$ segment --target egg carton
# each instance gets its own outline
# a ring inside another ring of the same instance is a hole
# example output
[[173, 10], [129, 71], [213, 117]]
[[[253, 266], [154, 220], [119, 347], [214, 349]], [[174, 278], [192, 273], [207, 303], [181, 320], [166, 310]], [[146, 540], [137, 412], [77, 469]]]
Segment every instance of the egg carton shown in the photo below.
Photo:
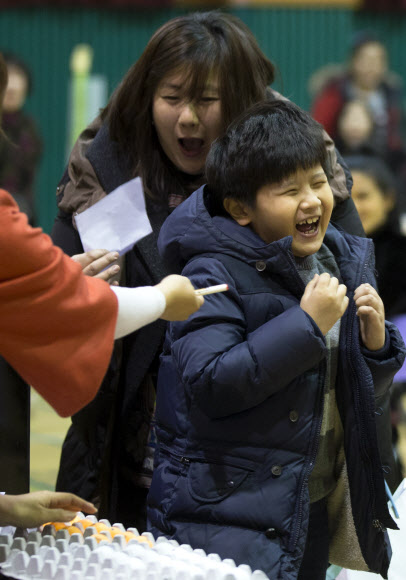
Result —
[[230, 559], [222, 560], [218, 554], [212, 553], [207, 555], [203, 549], [194, 549], [189, 545], [162, 537], [155, 540], [151, 533], [147, 532], [140, 534], [136, 528], [125, 529], [121, 523], [110, 524], [106, 519], [97, 520], [95, 516], [85, 516], [79, 513], [73, 522], [68, 524], [56, 523], [46, 524], [41, 531], [35, 530], [0, 535], [0, 575], [17, 580], [205, 580], [264, 580], [268, 578], [261, 570], [252, 571], [248, 565], [237, 565]]

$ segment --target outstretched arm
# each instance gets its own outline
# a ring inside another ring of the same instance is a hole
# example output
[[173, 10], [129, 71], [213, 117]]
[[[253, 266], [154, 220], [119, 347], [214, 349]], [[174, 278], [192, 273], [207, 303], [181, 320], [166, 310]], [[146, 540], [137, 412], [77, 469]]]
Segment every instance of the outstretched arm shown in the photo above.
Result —
[[81, 511], [86, 513], [93, 514], [97, 511], [93, 504], [84, 500], [73, 494], [69, 493], [45, 491], [39, 491], [26, 494], [18, 495], [0, 495], [0, 526], [11, 526], [28, 528], [39, 526], [47, 522], [67, 522], [72, 520], [76, 516], [76, 512]]
[[[51, 239], [38, 228], [28, 226], [26, 215], [22, 214], [9, 194], [0, 190], [0, 246], [3, 258], [0, 263], [0, 317], [2, 321], [0, 336], [0, 352], [28, 384], [32, 385], [54, 408], [60, 415], [67, 416], [73, 414], [93, 399], [105, 374], [111, 356], [116, 330], [118, 310], [122, 318], [126, 316], [121, 301], [104, 281], [83, 275], [81, 267], [52, 244]], [[178, 318], [183, 319], [199, 308], [203, 300], [194, 295], [194, 290], [189, 281], [181, 277], [172, 277], [161, 282], [155, 292], [160, 298], [149, 312], [149, 318], [137, 318], [137, 289], [121, 289], [128, 291], [130, 308], [126, 329], [121, 335], [131, 332], [161, 316], [171, 320]]]

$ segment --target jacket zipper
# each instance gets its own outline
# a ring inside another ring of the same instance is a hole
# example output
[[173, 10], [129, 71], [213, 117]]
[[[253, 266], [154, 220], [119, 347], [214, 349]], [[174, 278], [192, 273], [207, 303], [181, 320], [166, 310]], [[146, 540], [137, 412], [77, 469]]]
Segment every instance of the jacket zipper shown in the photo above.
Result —
[[[361, 407], [360, 398], [360, 391], [358, 377], [353, 365], [350, 351], [347, 349], [347, 359], [355, 387], [355, 396], [357, 403], [356, 407], [358, 416], [361, 433], [361, 445], [365, 458], [369, 459], [369, 454], [365, 445], [366, 435], [366, 430], [362, 414], [358, 412]], [[367, 473], [372, 502], [371, 509], [373, 518], [372, 523], [373, 526], [381, 531], [386, 531], [386, 529], [377, 517], [376, 510], [376, 506], [375, 487], [373, 475], [370, 467], [368, 463]], [[363, 270], [361, 276], [361, 285], [366, 278], [366, 271], [369, 258], [371, 254], [371, 250], [369, 248], [365, 256]], [[351, 322], [353, 316], [356, 315], [352, 313], [356, 310], [355, 302], [352, 302], [351, 306], [351, 319], [349, 311], [348, 316], [348, 320]], [[349, 324], [349, 344], [352, 344], [353, 334], [352, 324]]]
[[172, 458], [184, 465], [189, 465], [192, 463], [208, 463], [216, 465], [220, 465], [244, 470], [248, 472], [253, 472], [255, 468], [239, 465], [235, 463], [226, 462], [209, 458], [204, 459], [193, 457], [188, 457], [174, 454], [166, 450], [161, 448], [161, 452], [162, 450]]
[[[289, 550], [293, 552], [298, 542], [303, 515], [303, 506], [305, 490], [314, 463], [317, 455], [318, 444], [314, 444], [309, 464], [303, 472], [300, 488], [298, 510], [298, 514], [293, 532], [289, 544]], [[377, 528], [381, 531], [387, 530], [376, 516], [374, 485], [371, 471], [368, 468], [368, 478], [372, 499], [373, 526]], [[365, 256], [362, 274], [361, 275], [361, 283], [366, 277], [366, 270], [371, 250], [368, 249]], [[322, 420], [322, 413], [317, 424], [316, 437], [315, 441], [319, 442]], [[361, 421], [362, 436], [361, 439], [365, 455], [369, 457], [364, 444], [365, 429], [363, 421]], [[356, 391], [356, 395], [359, 409], [359, 390], [358, 381], [355, 379]], [[352, 365], [351, 357], [348, 355], [348, 360], [352, 374], [356, 379], [356, 375]], [[321, 396], [319, 399], [319, 409], [323, 402], [323, 389], [321, 389]], [[352, 336], [352, 328], [350, 324], [349, 333], [349, 344], [351, 344]], [[296, 269], [296, 267], [293, 260], [288, 253], [287, 258]], [[355, 304], [351, 304], [351, 308], [355, 310]], [[348, 312], [348, 319], [350, 319], [350, 312]]]
[[[289, 542], [289, 550], [293, 551], [297, 544], [299, 537], [301, 525], [303, 517], [303, 510], [304, 496], [309, 477], [315, 461], [317, 454], [318, 445], [322, 423], [324, 400], [324, 377], [319, 388], [319, 395], [316, 412], [319, 416], [312, 450], [309, 462], [303, 470], [301, 482], [299, 488], [298, 515]], [[295, 280], [297, 284], [298, 294], [299, 298], [304, 293], [305, 285], [299, 274], [295, 275]], [[291, 265], [294, 272], [297, 272], [297, 267], [295, 262], [290, 253], [286, 251], [286, 256]], [[325, 377], [326, 370], [326, 364], [324, 360], [321, 366], [322, 366], [325, 371], [320, 374]]]
[[[304, 496], [310, 475], [316, 459], [321, 428], [322, 424], [324, 400], [324, 378], [321, 382], [319, 398], [316, 412], [319, 413], [319, 416], [310, 460], [307, 465], [303, 470], [302, 475], [302, 479], [300, 485], [298, 509], [298, 514], [296, 520], [294, 529], [292, 532], [289, 544], [289, 551], [293, 551], [297, 544], [299, 538], [301, 525], [303, 517], [303, 510]], [[325, 361], [323, 361], [324, 373], [321, 374], [325, 377], [326, 367]]]

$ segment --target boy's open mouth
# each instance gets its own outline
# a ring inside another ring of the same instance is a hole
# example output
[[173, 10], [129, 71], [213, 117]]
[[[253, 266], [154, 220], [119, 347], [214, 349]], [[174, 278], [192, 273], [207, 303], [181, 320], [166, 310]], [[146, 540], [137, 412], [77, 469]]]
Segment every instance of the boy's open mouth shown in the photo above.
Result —
[[196, 156], [201, 153], [203, 149], [204, 143], [203, 139], [193, 138], [180, 138], [178, 141], [184, 153], [188, 156]]
[[296, 224], [296, 229], [301, 233], [305, 235], [309, 235], [317, 233], [319, 225], [320, 219], [320, 217], [312, 217], [314, 218], [309, 218], [305, 220], [303, 220]]

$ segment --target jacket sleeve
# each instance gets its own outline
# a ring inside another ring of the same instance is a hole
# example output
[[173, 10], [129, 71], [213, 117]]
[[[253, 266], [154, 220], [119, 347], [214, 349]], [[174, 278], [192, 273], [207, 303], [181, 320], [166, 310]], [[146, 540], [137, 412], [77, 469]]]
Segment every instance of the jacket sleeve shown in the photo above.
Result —
[[[205, 303], [199, 311], [185, 322], [172, 324], [169, 331], [172, 344], [172, 356], [178, 375], [193, 401], [209, 416], [213, 418], [226, 416], [254, 407], [287, 385], [297, 377], [318, 364], [326, 355], [325, 339], [310, 317], [297, 305], [272, 318], [251, 332], [247, 332], [247, 325], [243, 306], [235, 286], [224, 265], [213, 259], [197, 259], [187, 266], [184, 272], [192, 281], [196, 287], [226, 283], [230, 284], [228, 292], [206, 296]], [[261, 294], [253, 294], [251, 300], [261, 300]]]
[[396, 326], [390, 322], [385, 322], [386, 328], [385, 330], [386, 338], [384, 347], [378, 351], [370, 351], [364, 347], [360, 348], [362, 352], [370, 370], [374, 381], [375, 396], [380, 397], [388, 391], [392, 384], [393, 379], [395, 375], [400, 369], [404, 363], [406, 352], [406, 348], [404, 342], [400, 333]]
[[94, 170], [86, 155], [89, 147], [101, 126], [101, 120], [98, 116], [80, 135], [72, 150], [65, 172], [57, 189], [57, 201], [59, 210], [52, 229], [51, 237], [55, 244], [64, 250], [69, 256], [83, 252], [83, 247], [74, 222], [74, 216], [95, 204], [106, 195], [98, 180]]
[[6, 192], [0, 190], [0, 245], [2, 249], [2, 259], [0, 263], [0, 353], [9, 362], [28, 384], [32, 385], [62, 416], [71, 415], [89, 402], [96, 394], [107, 368], [113, 347], [118, 305], [116, 297], [104, 281], [84, 276], [79, 265], [62, 253], [40, 229], [30, 227], [25, 216]]
[[83, 253], [84, 251], [78, 231], [74, 227], [72, 221], [72, 215], [67, 213], [60, 209], [55, 219], [51, 233], [51, 237], [55, 245], [61, 248], [64, 252], [70, 256], [77, 254]]

